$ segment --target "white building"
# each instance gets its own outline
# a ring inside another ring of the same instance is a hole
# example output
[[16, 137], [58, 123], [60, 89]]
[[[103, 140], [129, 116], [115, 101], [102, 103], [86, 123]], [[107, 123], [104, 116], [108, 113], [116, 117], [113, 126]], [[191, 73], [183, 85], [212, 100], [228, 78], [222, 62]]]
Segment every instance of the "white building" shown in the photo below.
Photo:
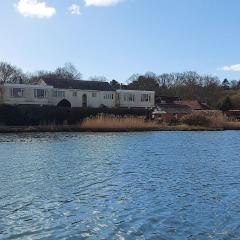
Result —
[[149, 91], [123, 90], [119, 90], [115, 91], [110, 84], [106, 82], [92, 81], [68, 80], [57, 80], [50, 79], [46, 80], [42, 80], [37, 84], [33, 85], [25, 84], [6, 84], [0, 85], [0, 103], [15, 105], [49, 105], [51, 106], [95, 108], [105, 107], [110, 108], [118, 107], [125, 108], [153, 108], [155, 104], [154, 97], [155, 99], [155, 92]]
[[35, 85], [19, 84], [2, 84], [4, 85], [0, 85], [0, 103], [4, 104], [17, 105], [50, 105], [49, 96], [51, 96], [52, 91], [54, 87], [48, 86]]
[[128, 108], [153, 108], [155, 105], [155, 92], [151, 91], [145, 91], [127, 90], [116, 90], [116, 106]]

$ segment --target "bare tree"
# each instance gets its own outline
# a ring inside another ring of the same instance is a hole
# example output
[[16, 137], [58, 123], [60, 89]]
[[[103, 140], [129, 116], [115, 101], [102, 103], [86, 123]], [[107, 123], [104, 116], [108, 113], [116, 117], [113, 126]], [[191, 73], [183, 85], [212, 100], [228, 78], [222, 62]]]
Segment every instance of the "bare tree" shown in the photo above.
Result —
[[66, 63], [63, 67], [59, 67], [54, 71], [49, 71], [41, 70], [29, 75], [30, 81], [31, 82], [36, 82], [42, 79], [50, 79], [48, 78], [59, 80], [80, 80], [82, 79], [82, 75], [76, 68], [72, 63]]
[[72, 63], [64, 63], [66, 64], [63, 67], [59, 67], [55, 70], [54, 75], [55, 73], [56, 77], [59, 77], [59, 79], [77, 80], [81, 80], [82, 79], [82, 75], [76, 68]]
[[16, 83], [20, 80], [19, 79], [24, 77], [22, 71], [19, 69], [17, 67], [5, 62], [0, 62], [0, 82], [5, 83]]
[[54, 73], [46, 71], [42, 70], [41, 70], [39, 71], [38, 71], [34, 73], [28, 73], [27, 76], [28, 82], [32, 83], [36, 83], [42, 79], [50, 78], [54, 75], [52, 74]]
[[92, 81], [106, 82], [108, 81], [106, 77], [104, 76], [93, 76], [89, 77], [89, 80]]
[[126, 82], [129, 84], [133, 82], [138, 80], [138, 78], [142, 75], [138, 74], [132, 74], [127, 80]]

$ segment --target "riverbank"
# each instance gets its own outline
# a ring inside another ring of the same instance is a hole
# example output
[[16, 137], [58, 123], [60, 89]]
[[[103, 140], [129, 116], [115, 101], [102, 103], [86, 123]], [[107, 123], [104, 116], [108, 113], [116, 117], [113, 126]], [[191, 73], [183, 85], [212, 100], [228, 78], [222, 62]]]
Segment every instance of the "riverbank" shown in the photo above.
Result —
[[78, 124], [72, 125], [64, 124], [66, 125], [52, 124], [32, 126], [0, 126], [0, 133], [22, 133], [45, 132], [132, 132], [155, 131], [213, 131], [236, 130], [240, 130], [240, 122], [233, 122], [227, 121], [222, 118], [213, 118], [204, 125], [206, 119], [198, 116], [188, 116], [184, 121], [188, 123], [181, 122], [173, 124], [167, 123], [161, 123], [157, 121], [146, 120], [142, 117], [119, 117], [108, 115], [102, 115], [91, 118], [87, 118]]
[[159, 125], [159, 127], [151, 128], [125, 128], [127, 129], [119, 128], [83, 128], [79, 126], [73, 125], [63, 125], [59, 126], [60, 125], [56, 126], [1, 126], [0, 129], [0, 133], [18, 133], [51, 132], [134, 132], [155, 131], [214, 131], [235, 130], [240, 130], [239, 126], [234, 128], [233, 127], [221, 128], [214, 128], [198, 126], [177, 125], [175, 126]]

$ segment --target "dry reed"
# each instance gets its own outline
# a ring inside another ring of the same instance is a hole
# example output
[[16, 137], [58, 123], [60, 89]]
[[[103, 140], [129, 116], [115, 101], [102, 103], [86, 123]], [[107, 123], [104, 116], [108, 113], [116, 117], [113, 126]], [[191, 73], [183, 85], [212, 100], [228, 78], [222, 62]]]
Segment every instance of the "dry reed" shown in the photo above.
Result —
[[185, 116], [182, 119], [183, 122], [189, 123], [189, 125], [199, 126], [203, 126], [211, 128], [224, 128], [225, 124], [227, 121], [226, 117], [225, 117], [221, 111], [194, 111], [193, 113]]
[[84, 120], [81, 124], [81, 128], [83, 129], [100, 130], [122, 130], [126, 131], [135, 130], [153, 130], [158, 129], [158, 125], [156, 122], [150, 121], [145, 120], [143, 117], [130, 117], [132, 116], [125, 117], [106, 115], [100, 115], [93, 118], [88, 118]]
[[235, 121], [226, 121], [224, 124], [224, 129], [227, 130], [240, 130], [240, 122], [238, 121], [233, 122]]

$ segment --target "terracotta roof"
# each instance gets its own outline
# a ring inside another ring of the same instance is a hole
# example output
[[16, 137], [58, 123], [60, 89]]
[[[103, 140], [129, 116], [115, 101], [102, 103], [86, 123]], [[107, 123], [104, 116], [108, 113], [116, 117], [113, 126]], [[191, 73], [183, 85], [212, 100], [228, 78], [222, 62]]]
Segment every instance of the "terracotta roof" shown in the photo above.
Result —
[[175, 101], [175, 104], [181, 105], [185, 105], [188, 106], [193, 110], [203, 110], [207, 108], [202, 105], [202, 104], [195, 100], [181, 100], [179, 101]]
[[93, 81], [75, 80], [64, 80], [48, 79], [44, 79], [44, 81], [47, 85], [52, 86], [55, 88], [64, 89], [74, 89], [89, 90], [108, 91], [115, 91], [112, 87], [108, 82]]

